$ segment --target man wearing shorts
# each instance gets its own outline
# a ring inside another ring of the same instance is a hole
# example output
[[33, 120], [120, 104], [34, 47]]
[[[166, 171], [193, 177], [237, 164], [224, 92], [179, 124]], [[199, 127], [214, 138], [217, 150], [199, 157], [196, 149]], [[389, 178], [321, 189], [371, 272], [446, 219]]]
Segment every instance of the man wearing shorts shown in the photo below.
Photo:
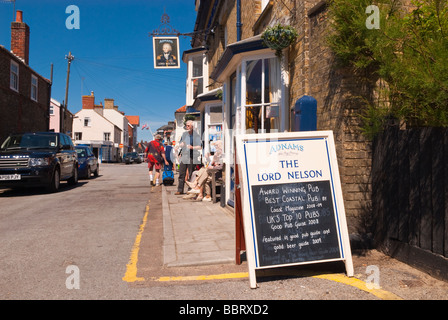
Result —
[[[153, 184], [155, 178], [155, 185], [158, 186], [159, 184], [160, 168], [161, 170], [163, 162], [168, 166], [168, 162], [165, 156], [165, 152], [162, 141], [162, 135], [157, 134], [154, 139], [154, 140], [150, 142], [145, 151], [145, 156], [147, 160], [148, 164], [149, 172], [150, 183]], [[153, 177], [153, 170], [155, 170], [155, 174]]]

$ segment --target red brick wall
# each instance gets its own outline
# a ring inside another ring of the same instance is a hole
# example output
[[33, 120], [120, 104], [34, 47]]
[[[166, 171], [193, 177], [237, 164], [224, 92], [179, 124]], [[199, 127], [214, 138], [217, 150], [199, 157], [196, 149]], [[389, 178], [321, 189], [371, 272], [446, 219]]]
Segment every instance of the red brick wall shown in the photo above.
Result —
[[82, 109], [94, 109], [95, 102], [94, 101], [94, 95], [89, 95], [91, 96], [82, 96]]
[[16, 55], [23, 59], [28, 66], [29, 63], [29, 48], [30, 30], [27, 24], [20, 22], [11, 22], [11, 51]]
[[[0, 139], [1, 143], [10, 133], [14, 133], [37, 131], [49, 131], [49, 108], [51, 92], [51, 86], [48, 80], [36, 73], [8, 51], [4, 48], [0, 48]], [[16, 61], [19, 65], [19, 92], [10, 89], [10, 70], [11, 60]], [[38, 102], [31, 100], [31, 76], [33, 73], [38, 79]]]

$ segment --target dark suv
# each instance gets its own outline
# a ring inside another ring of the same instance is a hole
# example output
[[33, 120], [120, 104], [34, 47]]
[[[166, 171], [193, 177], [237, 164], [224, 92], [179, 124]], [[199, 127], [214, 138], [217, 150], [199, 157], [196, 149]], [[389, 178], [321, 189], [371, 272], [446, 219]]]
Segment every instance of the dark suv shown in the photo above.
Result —
[[39, 133], [34, 133], [12, 134], [2, 144], [0, 150], [0, 187], [35, 186], [46, 186], [50, 192], [58, 192], [61, 180], [68, 180], [69, 184], [74, 185], [78, 183], [78, 161], [76, 152], [71, 138], [65, 134], [52, 132], [43, 132]]

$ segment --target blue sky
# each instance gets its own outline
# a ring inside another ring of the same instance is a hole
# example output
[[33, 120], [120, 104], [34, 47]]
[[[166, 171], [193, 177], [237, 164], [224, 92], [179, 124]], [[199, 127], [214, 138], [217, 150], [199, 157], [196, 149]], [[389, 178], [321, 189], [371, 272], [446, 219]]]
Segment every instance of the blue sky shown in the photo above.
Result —
[[[69, 92], [69, 110], [74, 114], [81, 109], [81, 96], [94, 91], [96, 104], [103, 103], [105, 98], [113, 98], [121, 111], [128, 115], [140, 115], [140, 125], [149, 124], [152, 131], [174, 119], [174, 111], [185, 104], [186, 65], [182, 61], [180, 69], [154, 69], [152, 39], [149, 34], [160, 26], [163, 13], [166, 12], [170, 18], [170, 26], [182, 33], [193, 32], [196, 16], [194, 0], [172, 0], [168, 1], [136, 0], [16, 0], [15, 9], [23, 11], [23, 21], [30, 26], [30, 66], [44, 77], [50, 78], [51, 63], [53, 63], [53, 76], [52, 97], [61, 102], [65, 99], [67, 64], [65, 57], [70, 51], [75, 58], [71, 65]], [[13, 20], [13, 5], [0, 0], [0, 44], [10, 50], [10, 27]], [[80, 12], [80, 29], [66, 29], [66, 21], [70, 14], [65, 12], [68, 5], [76, 5]], [[180, 53], [191, 48], [190, 37], [180, 36]], [[138, 139], [148, 140], [152, 138], [149, 130], [138, 130]]]

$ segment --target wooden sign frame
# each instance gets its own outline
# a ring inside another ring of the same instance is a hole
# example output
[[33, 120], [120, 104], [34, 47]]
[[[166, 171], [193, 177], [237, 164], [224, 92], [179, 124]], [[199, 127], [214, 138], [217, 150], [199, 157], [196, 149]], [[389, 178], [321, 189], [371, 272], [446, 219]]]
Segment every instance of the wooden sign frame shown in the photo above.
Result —
[[251, 289], [257, 287], [255, 270], [259, 269], [335, 261], [344, 261], [347, 275], [351, 277], [354, 272], [336, 153], [332, 131], [311, 131], [309, 132], [297, 132], [262, 134], [243, 134], [235, 137], [238, 174], [240, 181], [241, 202], [245, 243]]
[[[180, 59], [179, 38], [171, 36], [158, 36], [153, 38], [153, 49], [154, 69], [173, 69], [180, 68]], [[166, 53], [166, 55], [163, 54]]]

